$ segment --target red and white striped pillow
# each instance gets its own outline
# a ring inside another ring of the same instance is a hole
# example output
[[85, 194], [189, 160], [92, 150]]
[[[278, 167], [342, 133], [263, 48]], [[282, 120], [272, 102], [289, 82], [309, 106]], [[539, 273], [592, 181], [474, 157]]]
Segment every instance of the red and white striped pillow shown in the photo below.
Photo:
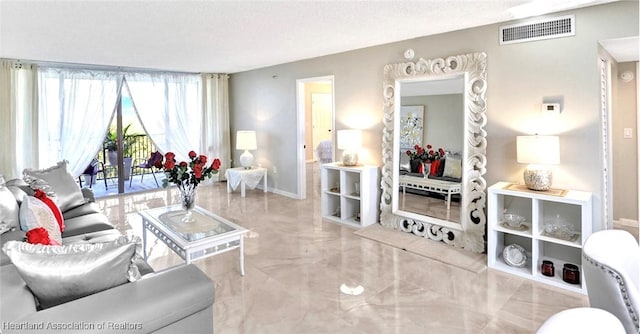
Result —
[[60, 226], [55, 214], [47, 204], [41, 200], [37, 198], [29, 196], [25, 196], [21, 204], [19, 215], [21, 229], [27, 232], [27, 242], [49, 245], [62, 245], [62, 240]]

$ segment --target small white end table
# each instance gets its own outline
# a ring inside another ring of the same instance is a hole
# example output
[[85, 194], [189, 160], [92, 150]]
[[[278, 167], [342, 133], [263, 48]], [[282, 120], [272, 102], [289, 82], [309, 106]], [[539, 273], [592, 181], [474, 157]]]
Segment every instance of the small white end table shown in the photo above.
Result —
[[252, 189], [254, 189], [262, 179], [263, 183], [263, 191], [267, 193], [267, 169], [262, 167], [251, 167], [250, 169], [246, 169], [243, 167], [238, 167], [234, 168], [226, 169], [225, 176], [227, 179], [227, 190], [229, 193], [236, 189], [240, 184], [241, 193], [241, 197], [245, 197], [245, 187], [248, 186]]

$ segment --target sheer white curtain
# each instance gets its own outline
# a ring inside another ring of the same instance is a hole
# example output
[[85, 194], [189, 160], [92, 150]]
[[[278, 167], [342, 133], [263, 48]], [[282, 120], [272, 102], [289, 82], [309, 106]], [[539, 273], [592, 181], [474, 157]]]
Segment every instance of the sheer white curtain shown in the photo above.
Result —
[[3, 148], [0, 163], [0, 173], [7, 179], [22, 177], [22, 170], [27, 167], [36, 167], [38, 162], [37, 129], [37, 103], [38, 99], [37, 88], [37, 65], [25, 64], [9, 60], [0, 60], [0, 142]]
[[125, 73], [125, 87], [129, 92], [135, 109], [145, 130], [158, 149], [164, 153], [171, 151], [175, 153], [178, 161], [187, 159], [188, 152], [192, 150], [200, 154], [206, 151], [201, 145], [202, 123], [202, 83], [199, 75], [162, 73]]
[[108, 127], [114, 113], [118, 95], [118, 87], [121, 80], [122, 74], [116, 72], [94, 71], [54, 68], [44, 68], [39, 71], [39, 105], [40, 167], [50, 166], [63, 159], [69, 160], [69, 171], [74, 175], [78, 175], [84, 171], [101, 147]]
[[0, 162], [0, 172], [8, 178], [21, 176], [22, 169], [26, 167], [48, 167], [63, 159], [69, 160], [70, 173], [78, 176], [86, 167], [102, 145], [106, 131], [113, 117], [120, 87], [129, 92], [143, 127], [161, 152], [173, 151], [180, 160], [186, 160], [189, 150], [221, 159], [224, 168], [230, 166], [230, 145], [228, 99], [228, 75], [210, 75], [159, 73], [130, 73], [62, 68], [41, 68], [20, 66], [14, 62], [3, 60], [0, 72], [0, 138], [6, 152]]
[[202, 147], [206, 147], [206, 154], [211, 157], [218, 157], [221, 161], [221, 166], [218, 175], [218, 180], [225, 180], [225, 170], [231, 166], [230, 137], [229, 115], [228, 92], [228, 75], [224, 74], [203, 74], [204, 92], [204, 102], [203, 125]]

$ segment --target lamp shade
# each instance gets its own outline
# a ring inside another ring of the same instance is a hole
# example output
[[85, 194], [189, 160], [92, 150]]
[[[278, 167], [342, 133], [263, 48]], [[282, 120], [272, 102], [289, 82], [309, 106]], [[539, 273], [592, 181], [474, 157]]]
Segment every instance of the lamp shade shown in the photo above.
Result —
[[338, 149], [346, 149], [351, 150], [356, 149], [360, 149], [362, 145], [362, 130], [339, 130], [337, 136], [337, 143]]
[[256, 131], [237, 131], [236, 144], [236, 149], [241, 150], [253, 150], [257, 149]]
[[339, 130], [337, 136], [337, 143], [338, 149], [343, 149], [343, 164], [346, 166], [356, 166], [358, 163], [358, 152], [362, 145], [362, 130]]
[[539, 136], [517, 136], [517, 162], [525, 164], [560, 164], [559, 143], [559, 136]]

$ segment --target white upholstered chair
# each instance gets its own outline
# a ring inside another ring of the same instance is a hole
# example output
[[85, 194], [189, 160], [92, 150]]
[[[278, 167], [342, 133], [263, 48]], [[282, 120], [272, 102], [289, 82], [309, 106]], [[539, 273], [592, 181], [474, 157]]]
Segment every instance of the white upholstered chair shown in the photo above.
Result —
[[615, 315], [622, 323], [627, 333], [639, 333], [640, 293], [640, 249], [636, 240], [630, 233], [623, 230], [604, 230], [592, 234], [585, 242], [583, 249], [583, 267], [588, 296], [591, 307], [603, 309]]
[[612, 314], [602, 309], [585, 307], [573, 308], [561, 311], [551, 316], [537, 329], [536, 334], [557, 334], [576, 333], [585, 334], [589, 333], [598, 334], [624, 334], [625, 330], [621, 322]]
[[316, 154], [317, 157], [321, 164], [322, 163], [329, 163], [333, 161], [333, 145], [331, 140], [322, 140], [318, 145], [315, 150]]

